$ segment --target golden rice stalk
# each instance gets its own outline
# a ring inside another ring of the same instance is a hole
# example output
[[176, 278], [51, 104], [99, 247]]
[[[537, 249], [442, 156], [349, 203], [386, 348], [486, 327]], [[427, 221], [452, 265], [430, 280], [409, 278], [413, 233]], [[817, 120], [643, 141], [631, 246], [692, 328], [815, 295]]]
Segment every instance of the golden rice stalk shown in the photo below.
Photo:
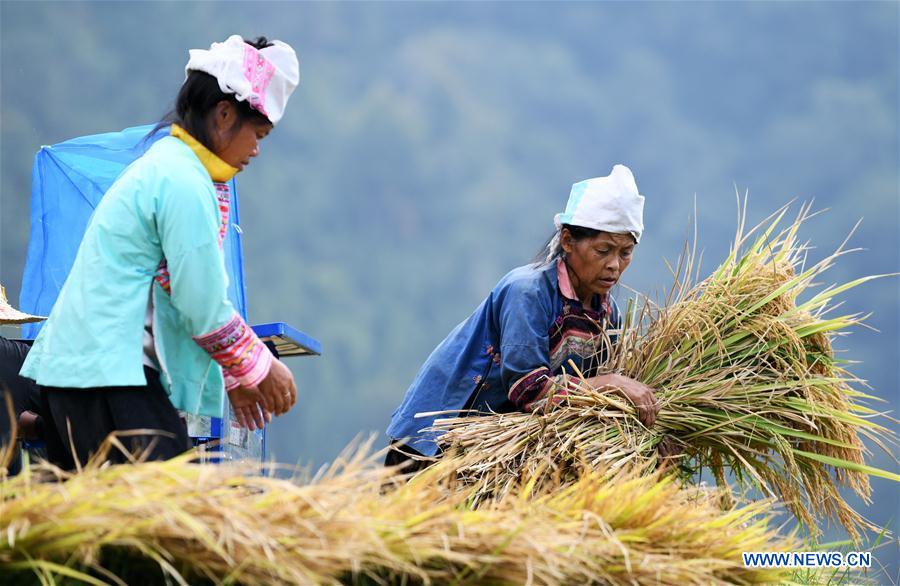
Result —
[[505, 493], [519, 478], [551, 461], [557, 474], [570, 475], [582, 465], [615, 467], [638, 462], [656, 462], [656, 447], [667, 434], [681, 443], [694, 467], [685, 474], [705, 466], [723, 483], [729, 471], [743, 489], [752, 487], [779, 498], [815, 534], [818, 518], [835, 519], [857, 540], [860, 528], [874, 528], [846, 503], [838, 488], [848, 486], [869, 503], [869, 474], [900, 481], [900, 475], [866, 466], [864, 437], [891, 453], [883, 442], [892, 439], [889, 430], [871, 420], [878, 414], [861, 403], [874, 398], [853, 388], [862, 383], [846, 370], [832, 349], [832, 338], [863, 322], [864, 315], [826, 316], [834, 296], [876, 277], [866, 277], [810, 295], [812, 283], [848, 251], [841, 249], [810, 267], [803, 266], [808, 247], [797, 242], [797, 230], [811, 215], [804, 205], [796, 219], [782, 228], [786, 207], [746, 234], [742, 216], [730, 256], [707, 278], [697, 283], [695, 252], [688, 249], [675, 271], [675, 283], [664, 304], [632, 304], [605, 369], [621, 373], [655, 388], [661, 409], [652, 430], [641, 426], [631, 405], [612, 389], [591, 389], [576, 371], [559, 407], [535, 414], [512, 413], [437, 420], [435, 428], [446, 432], [443, 439], [447, 449], [473, 455], [473, 465], [459, 472], [463, 480], [480, 483], [479, 498]]
[[143, 578], [166, 575], [173, 583], [308, 584], [745, 584], [782, 581], [791, 575], [783, 571], [744, 568], [742, 551], [784, 551], [798, 546], [793, 537], [781, 537], [768, 524], [769, 501], [723, 511], [717, 506], [718, 491], [707, 489], [681, 490], [671, 478], [630, 469], [606, 474], [589, 471], [567, 486], [537, 485], [537, 476], [526, 480], [515, 492], [476, 509], [471, 506], [472, 491], [453, 486], [451, 470], [467, 464], [451, 457], [407, 481], [381, 468], [369, 466], [365, 447], [344, 457], [307, 484], [253, 474], [241, 465], [196, 464], [190, 454], [168, 461], [101, 467], [94, 464], [73, 475], [43, 464], [0, 482], [0, 575], [23, 580], [37, 576], [46, 582], [68, 576], [93, 584], [123, 584], [134, 578], [129, 572], [140, 571]]

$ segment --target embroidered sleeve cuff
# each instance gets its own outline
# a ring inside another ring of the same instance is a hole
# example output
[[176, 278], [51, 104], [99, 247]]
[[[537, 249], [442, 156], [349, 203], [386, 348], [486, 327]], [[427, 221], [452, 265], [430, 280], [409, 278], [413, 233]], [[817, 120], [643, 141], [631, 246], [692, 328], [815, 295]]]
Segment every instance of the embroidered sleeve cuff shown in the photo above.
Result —
[[537, 400], [546, 393], [545, 385], [551, 381], [550, 370], [546, 367], [541, 367], [534, 370], [517, 380], [510, 388], [508, 394], [509, 400], [519, 409], [523, 409], [527, 410], [527, 406]]
[[560, 374], [545, 381], [543, 386], [533, 401], [524, 405], [523, 409], [527, 412], [533, 412], [541, 409], [546, 410], [563, 402], [568, 393], [567, 374]]
[[567, 376], [563, 374], [554, 377], [550, 375], [549, 368], [541, 367], [520, 378], [510, 389], [509, 398], [518, 408], [527, 412], [533, 412], [550, 404], [556, 405], [567, 395]]
[[237, 386], [234, 381], [243, 386], [256, 386], [268, 375], [274, 358], [268, 349], [239, 315], [235, 313], [230, 321], [223, 326], [209, 333], [193, 338], [222, 368], [226, 379], [226, 388], [230, 389], [229, 384]]
[[240, 386], [240, 381], [232, 376], [226, 371], [223, 370], [223, 373], [226, 391], [230, 391]]

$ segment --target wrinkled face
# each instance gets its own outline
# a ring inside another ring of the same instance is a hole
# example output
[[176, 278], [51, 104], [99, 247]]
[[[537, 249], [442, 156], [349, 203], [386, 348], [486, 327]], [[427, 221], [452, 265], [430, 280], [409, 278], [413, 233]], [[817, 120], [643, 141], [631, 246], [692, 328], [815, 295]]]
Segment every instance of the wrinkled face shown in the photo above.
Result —
[[587, 305], [594, 294], [606, 294], [617, 282], [630, 263], [635, 245], [634, 238], [629, 234], [615, 234], [603, 232], [595, 236], [576, 241], [565, 228], [561, 236], [562, 247], [565, 252], [573, 287], [580, 300]]
[[242, 171], [259, 152], [259, 142], [268, 135], [272, 128], [272, 123], [255, 120], [240, 120], [232, 103], [220, 102], [215, 111], [215, 129], [214, 134], [215, 154], [228, 164]]

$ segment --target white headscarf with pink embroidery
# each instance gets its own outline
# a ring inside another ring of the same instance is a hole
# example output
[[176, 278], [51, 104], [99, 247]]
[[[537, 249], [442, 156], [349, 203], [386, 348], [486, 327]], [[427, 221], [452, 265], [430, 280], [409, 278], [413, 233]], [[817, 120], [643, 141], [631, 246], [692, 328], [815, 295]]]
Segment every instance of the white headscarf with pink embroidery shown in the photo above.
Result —
[[259, 50], [245, 43], [241, 36], [233, 35], [221, 43], [213, 43], [209, 50], [193, 49], [189, 51], [190, 57], [186, 67], [186, 74], [193, 70], [205, 72], [215, 77], [223, 93], [232, 94], [240, 101], [247, 101], [252, 107], [266, 116], [274, 126], [281, 119], [289, 97], [299, 83], [299, 64], [295, 51], [287, 44], [276, 39], [271, 46]]

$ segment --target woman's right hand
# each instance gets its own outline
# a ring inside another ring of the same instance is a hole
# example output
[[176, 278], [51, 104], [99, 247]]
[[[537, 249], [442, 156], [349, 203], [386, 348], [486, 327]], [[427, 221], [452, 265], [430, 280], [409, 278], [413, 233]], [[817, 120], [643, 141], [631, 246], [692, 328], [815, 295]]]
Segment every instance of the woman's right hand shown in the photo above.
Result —
[[271, 419], [269, 412], [265, 408], [262, 395], [257, 387], [244, 387], [240, 386], [228, 391], [228, 397], [234, 411], [235, 419], [240, 426], [250, 430], [263, 429], [264, 425]]
[[638, 418], [645, 427], [649, 428], [653, 426], [660, 408], [653, 389], [645, 384], [625, 376], [613, 373], [592, 376], [587, 382], [596, 388], [608, 387], [617, 389], [636, 407]]

